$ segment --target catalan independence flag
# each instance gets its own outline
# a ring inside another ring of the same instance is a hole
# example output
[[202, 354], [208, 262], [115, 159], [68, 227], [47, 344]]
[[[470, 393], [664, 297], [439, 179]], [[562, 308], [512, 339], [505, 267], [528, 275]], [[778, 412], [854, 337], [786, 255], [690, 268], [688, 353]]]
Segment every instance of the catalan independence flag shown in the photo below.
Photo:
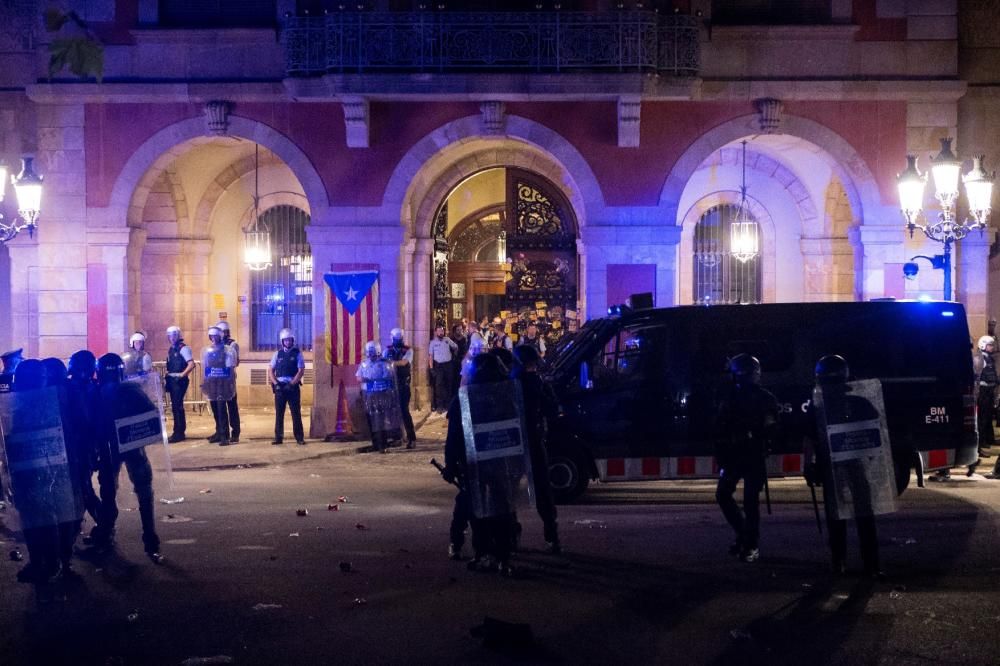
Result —
[[379, 339], [379, 291], [378, 270], [366, 270], [335, 270], [324, 274], [324, 281], [329, 291], [326, 310], [327, 332], [326, 360], [334, 367], [361, 363], [366, 341]]

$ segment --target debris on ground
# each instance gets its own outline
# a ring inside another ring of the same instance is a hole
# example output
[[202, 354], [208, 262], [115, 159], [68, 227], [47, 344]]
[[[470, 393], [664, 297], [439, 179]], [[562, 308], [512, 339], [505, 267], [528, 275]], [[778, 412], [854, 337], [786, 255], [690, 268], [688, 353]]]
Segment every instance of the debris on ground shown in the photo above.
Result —
[[328, 511], [339, 511], [339, 505], [331, 503], [332, 504], [328, 504], [328, 508], [327, 506]]
[[340, 571], [344, 573], [348, 573], [352, 572], [352, 564], [347, 561], [340, 561], [339, 564]]
[[232, 657], [225, 655], [215, 655], [217, 656], [205, 657], [191, 657], [181, 662], [181, 666], [212, 666], [220, 664], [231, 664], [235, 662]]
[[305, 517], [309, 515], [308, 509], [299, 509], [296, 511], [296, 515], [300, 517]]
[[132, 612], [127, 615], [127, 620], [129, 623], [133, 623], [137, 621], [139, 617], [139, 615], [138, 611], [134, 610]]
[[185, 497], [179, 497], [174, 499], [162, 498], [160, 499], [160, 503], [168, 505], [172, 505], [182, 503], [185, 501]]
[[894, 600], [902, 598], [902, 593], [898, 591], [894, 590], [889, 593], [889, 598]]
[[535, 647], [535, 639], [530, 625], [525, 623], [513, 623], [486, 616], [481, 625], [474, 627], [469, 631], [473, 638], [482, 638], [484, 647], [503, 652], [524, 652]]
[[24, 560], [23, 555], [20, 550], [15, 548], [9, 552], [9, 560], [16, 562], [20, 562]]
[[592, 519], [573, 520], [573, 524], [576, 525], [585, 526], [589, 528], [593, 528], [596, 527], [601, 529], [605, 529], [606, 525], [604, 521]]
[[252, 610], [257, 611], [269, 610], [280, 609], [284, 607], [280, 604], [268, 603], [256, 603], [252, 608]]
[[199, 494], [209, 494], [213, 492], [211, 488], [207, 488], [199, 490]]
[[167, 516], [161, 520], [165, 523], [179, 523], [190, 522], [194, 519], [185, 516], [174, 514], [167, 514]]
[[359, 597], [354, 599], [353, 603], [355, 604], [353, 605], [359, 606], [367, 604], [367, 600], [363, 597]]
[[350, 501], [348, 497], [343, 495], [338, 497], [338, 502], [343, 503], [350, 503]]
[[298, 532], [294, 532], [289, 534], [289, 537], [300, 537], [300, 533]]
[[355, 525], [356, 529], [364, 531], [369, 529], [367, 526], [360, 522]]
[[321, 478], [321, 475], [313, 473], [311, 473], [310, 475], [309, 473], [309, 478]]

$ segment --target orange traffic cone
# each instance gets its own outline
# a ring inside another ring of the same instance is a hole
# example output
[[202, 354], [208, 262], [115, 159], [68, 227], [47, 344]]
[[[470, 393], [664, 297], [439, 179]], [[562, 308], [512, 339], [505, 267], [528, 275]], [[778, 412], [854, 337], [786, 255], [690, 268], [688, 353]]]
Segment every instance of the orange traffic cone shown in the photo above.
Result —
[[349, 409], [344, 382], [341, 379], [338, 389], [338, 402], [335, 433], [337, 435], [342, 435], [351, 434], [350, 420], [348, 414]]

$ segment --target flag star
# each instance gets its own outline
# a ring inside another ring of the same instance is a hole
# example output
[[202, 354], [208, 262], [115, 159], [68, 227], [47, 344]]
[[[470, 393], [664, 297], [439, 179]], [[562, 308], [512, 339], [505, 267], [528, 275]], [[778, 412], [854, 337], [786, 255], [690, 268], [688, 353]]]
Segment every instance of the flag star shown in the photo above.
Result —
[[348, 301], [356, 300], [357, 295], [359, 292], [353, 289], [353, 285], [345, 292]]

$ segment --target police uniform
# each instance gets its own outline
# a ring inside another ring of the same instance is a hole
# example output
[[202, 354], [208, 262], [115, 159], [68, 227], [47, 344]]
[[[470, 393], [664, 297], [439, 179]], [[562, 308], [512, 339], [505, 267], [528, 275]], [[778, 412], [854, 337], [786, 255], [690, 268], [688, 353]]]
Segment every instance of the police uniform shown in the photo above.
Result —
[[[394, 339], [392, 344], [384, 350], [384, 358], [394, 363], [396, 374], [396, 384], [401, 416], [408, 440], [412, 446], [416, 439], [414, 424], [409, 409], [411, 394], [411, 370], [413, 355], [412, 349], [403, 343], [401, 339], [397, 340]], [[395, 365], [398, 362], [404, 360], [408, 362], [404, 365]]]
[[979, 436], [979, 447], [981, 454], [983, 449], [990, 447], [994, 444], [993, 422], [994, 416], [994, 406], [998, 381], [998, 376], [993, 355], [981, 350], [974, 359], [977, 421]]
[[293, 433], [298, 444], [305, 444], [300, 402], [300, 383], [291, 384], [292, 380], [305, 365], [305, 360], [300, 350], [295, 346], [289, 349], [282, 346], [272, 357], [270, 364], [278, 384], [274, 386], [275, 412], [275, 436], [274, 443], [279, 444], [283, 442], [285, 409], [287, 405], [291, 413], [293, 428]]
[[[231, 430], [231, 441], [236, 442], [239, 440], [241, 431], [241, 424], [238, 405], [238, 395], [234, 394], [233, 398], [227, 402], [229, 426]], [[239, 357], [240, 349], [238, 344], [234, 339], [229, 336], [230, 332], [228, 328], [224, 330], [223, 343], [232, 350], [236, 360], [236, 364], [239, 365]]]
[[[716, 493], [716, 500], [726, 519], [736, 534], [737, 543], [733, 550], [738, 549], [742, 559], [752, 561], [757, 558], [760, 526], [759, 496], [766, 481], [766, 466], [765, 459], [769, 440], [778, 420], [779, 408], [775, 396], [755, 383], [732, 386], [719, 411], [719, 422], [723, 437], [717, 452], [720, 475]], [[744, 499], [742, 511], [733, 496], [741, 478], [744, 483]]]
[[184, 400], [189, 384], [189, 377], [180, 375], [187, 369], [189, 363], [193, 361], [193, 353], [188, 345], [181, 338], [169, 347], [166, 364], [166, 388], [170, 396], [171, 408], [173, 419], [173, 431], [171, 439], [175, 441], [184, 439], [186, 431], [186, 419], [184, 407]]
[[9, 351], [0, 356], [0, 360], [3, 364], [3, 371], [0, 375], [0, 393], [13, 392], [14, 372], [17, 366], [22, 361], [22, 349], [18, 349]]

